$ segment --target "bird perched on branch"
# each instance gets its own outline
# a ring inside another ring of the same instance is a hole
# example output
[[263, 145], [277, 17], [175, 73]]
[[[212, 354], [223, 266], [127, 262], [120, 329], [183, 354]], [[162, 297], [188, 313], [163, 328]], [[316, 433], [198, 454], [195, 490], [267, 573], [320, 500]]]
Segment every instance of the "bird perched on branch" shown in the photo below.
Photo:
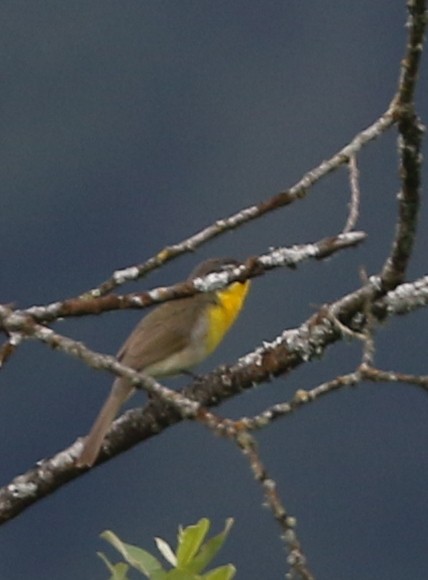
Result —
[[[216, 349], [237, 317], [243, 305], [251, 282], [233, 282], [224, 288], [167, 302], [157, 307], [140, 321], [119, 351], [116, 358], [124, 365], [155, 378], [176, 375], [189, 370], [201, 362]], [[82, 451], [76, 462], [78, 466], [92, 466], [97, 458], [105, 436], [122, 405], [133, 393], [135, 389], [129, 380], [119, 376], [114, 382], [110, 393], [84, 442]], [[192, 280], [209, 274], [230, 271], [241, 264], [235, 260], [213, 258], [202, 262], [193, 270], [188, 279]]]

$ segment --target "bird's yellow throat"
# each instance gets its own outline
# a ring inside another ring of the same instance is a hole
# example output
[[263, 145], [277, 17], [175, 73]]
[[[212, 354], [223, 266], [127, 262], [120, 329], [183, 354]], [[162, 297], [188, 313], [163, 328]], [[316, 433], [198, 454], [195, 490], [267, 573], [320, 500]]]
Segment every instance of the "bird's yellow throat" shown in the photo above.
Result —
[[236, 319], [243, 306], [251, 283], [247, 281], [243, 283], [235, 282], [223, 289], [216, 292], [217, 302], [210, 306], [208, 314], [209, 320], [209, 331], [207, 337], [207, 346], [208, 354], [212, 352], [216, 348]]

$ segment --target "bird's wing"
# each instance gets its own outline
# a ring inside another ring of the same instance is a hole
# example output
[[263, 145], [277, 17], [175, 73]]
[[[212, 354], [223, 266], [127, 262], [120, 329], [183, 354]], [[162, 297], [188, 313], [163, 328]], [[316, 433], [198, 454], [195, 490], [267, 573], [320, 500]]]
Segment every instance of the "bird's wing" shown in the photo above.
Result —
[[189, 309], [188, 299], [180, 299], [165, 303], [155, 309], [141, 320], [119, 351], [117, 357], [122, 363], [138, 371], [165, 359], [186, 348], [189, 344], [190, 337], [189, 329], [193, 328], [207, 300], [206, 295], [200, 294], [192, 298], [192, 308]]

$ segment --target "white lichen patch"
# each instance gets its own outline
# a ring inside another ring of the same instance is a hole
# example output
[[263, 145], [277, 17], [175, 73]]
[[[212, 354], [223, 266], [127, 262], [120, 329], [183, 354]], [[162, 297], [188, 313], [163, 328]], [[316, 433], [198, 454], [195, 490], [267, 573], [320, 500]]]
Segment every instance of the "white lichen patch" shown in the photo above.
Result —
[[165, 287], [159, 287], [154, 289], [147, 292], [149, 296], [154, 302], [158, 302], [162, 300], [165, 293], [166, 289]]
[[229, 283], [231, 271], [234, 274], [239, 275], [240, 271], [240, 268], [235, 268], [227, 272], [218, 272], [209, 274], [203, 277], [197, 277], [192, 281], [195, 288], [196, 289], [203, 292], [210, 292], [218, 289], [223, 288]]
[[24, 481], [20, 482], [16, 481], [6, 486], [11, 495], [16, 498], [25, 498], [30, 496], [34, 496], [38, 491], [37, 485], [32, 482]]
[[113, 275], [113, 279], [116, 284], [122, 284], [127, 281], [135, 280], [139, 274], [139, 269], [135, 266], [133, 266], [128, 268], [120, 270], [115, 271]]

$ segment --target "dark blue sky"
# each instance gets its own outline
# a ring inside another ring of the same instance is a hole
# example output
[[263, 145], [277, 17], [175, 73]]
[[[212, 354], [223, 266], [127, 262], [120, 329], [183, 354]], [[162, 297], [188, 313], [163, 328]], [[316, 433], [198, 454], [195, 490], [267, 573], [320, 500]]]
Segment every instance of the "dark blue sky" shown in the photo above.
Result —
[[[405, 1], [214, 1], [38, 2], [4, 0], [0, 28], [1, 55], [0, 140], [1, 191], [0, 234], [1, 302], [27, 306], [77, 295], [108, 277], [115, 269], [143, 261], [161, 248], [184, 238], [214, 221], [286, 188], [349, 141], [386, 109], [396, 85], [406, 34]], [[425, 578], [428, 565], [428, 464], [427, 460], [428, 406], [425, 394], [408, 386], [367, 385], [331, 396], [258, 434], [263, 459], [277, 481], [286, 506], [298, 521], [298, 532], [317, 579], [394, 580]], [[239, 578], [280, 578], [284, 572], [284, 555], [276, 526], [243, 459], [229, 442], [215, 438], [198, 424], [182, 424], [70, 484], [0, 529], [0, 579], [15, 580], [48, 577], [65, 580], [108, 577], [95, 552], [109, 549], [97, 536], [107, 527], [127, 541], [151, 548], [153, 535], [173, 540], [179, 524], [187, 525], [206, 515], [219, 530], [227, 516], [237, 520], [221, 560], [235, 562]], [[201, 367], [204, 371], [233, 360], [286, 329], [298, 325], [322, 305], [359, 286], [359, 266], [376, 273], [387, 255], [393, 235], [399, 186], [395, 129], [363, 150], [359, 157], [362, 197], [360, 228], [370, 235], [364, 246], [324, 261], [304, 264], [296, 271], [278, 271], [255, 281], [244, 313], [218, 352]], [[26, 343], [0, 374], [0, 433], [1, 485], [86, 433], [109, 387], [111, 378], [36, 343]], [[211, 255], [234, 255], [241, 259], [275, 246], [309, 242], [340, 232], [345, 221], [350, 189], [345, 168], [318, 184], [306, 199], [227, 235], [125, 290], [137, 290], [182, 279], [199, 260]], [[343, 372], [351, 371], [360, 360], [360, 344], [335, 345], [319, 361], [227, 403], [218, 412], [236, 417], [261, 411], [270, 404], [290, 398], [297, 388], [310, 388]], [[427, 313], [421, 312], [385, 324], [378, 332], [376, 363], [383, 368], [426, 374]], [[120, 311], [99, 317], [65, 321], [56, 328], [100, 351], [114, 354], [141, 314]], [[423, 205], [418, 239], [408, 278], [426, 275], [426, 209]], [[418, 92], [419, 111], [426, 122], [428, 84], [425, 64]], [[167, 384], [181, 386], [186, 381], [178, 377]], [[131, 405], [145, 401], [142, 394]]]

